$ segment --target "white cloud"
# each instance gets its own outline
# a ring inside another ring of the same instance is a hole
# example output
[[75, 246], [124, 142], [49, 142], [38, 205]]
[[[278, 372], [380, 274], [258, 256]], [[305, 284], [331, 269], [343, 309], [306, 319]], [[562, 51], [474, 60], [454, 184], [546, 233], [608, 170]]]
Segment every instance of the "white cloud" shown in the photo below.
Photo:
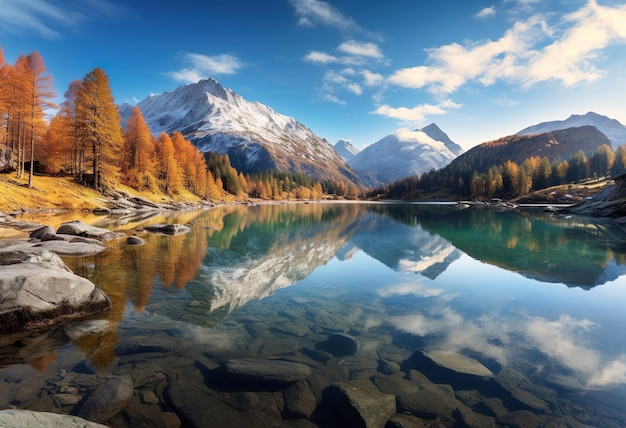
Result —
[[322, 64], [327, 64], [336, 62], [340, 59], [332, 55], [323, 52], [317, 51], [311, 51], [303, 58], [310, 62]]
[[447, 110], [453, 108], [459, 108], [463, 106], [450, 100], [445, 100], [436, 105], [430, 104], [424, 104], [416, 106], [412, 108], [402, 107], [394, 108], [387, 105], [379, 106], [374, 112], [376, 114], [409, 122], [421, 122], [425, 120], [427, 116], [434, 115], [441, 115], [447, 113]]
[[184, 62], [189, 65], [178, 71], [171, 71], [164, 74], [176, 81], [190, 83], [194, 83], [200, 80], [208, 78], [216, 75], [233, 74], [237, 73], [240, 68], [244, 67], [244, 64], [235, 56], [228, 54], [223, 54], [212, 56], [194, 53], [186, 53], [184, 56]]
[[487, 7], [476, 13], [475, 17], [482, 19], [494, 16], [496, 14], [496, 10], [495, 7], [491, 6], [492, 7]]
[[528, 87], [540, 82], [557, 81], [566, 87], [581, 82], [597, 80], [603, 75], [594, 63], [600, 56], [600, 52], [612, 44], [626, 44], [626, 5], [612, 7], [598, 5], [595, 0], [589, 0], [587, 4], [577, 11], [564, 16], [553, 27], [549, 27], [546, 16], [538, 14], [517, 22], [499, 39], [460, 44], [454, 43], [427, 50], [428, 64], [398, 70], [389, 78], [389, 82], [404, 87], [429, 90], [434, 93], [447, 94], [457, 91], [461, 86], [473, 81], [489, 86], [499, 81], [503, 81]]
[[355, 83], [350, 83], [346, 85], [346, 89], [355, 94], [356, 95], [361, 95], [363, 92], [361, 86]]
[[382, 74], [372, 72], [368, 70], [362, 70], [361, 73], [364, 79], [364, 84], [367, 86], [375, 86], [381, 84], [384, 80], [384, 78]]
[[379, 48], [376, 44], [369, 42], [364, 43], [358, 42], [354, 40], [343, 42], [338, 48], [339, 51], [346, 53], [350, 55], [361, 56], [367, 57], [375, 59], [382, 59], [384, 56]]

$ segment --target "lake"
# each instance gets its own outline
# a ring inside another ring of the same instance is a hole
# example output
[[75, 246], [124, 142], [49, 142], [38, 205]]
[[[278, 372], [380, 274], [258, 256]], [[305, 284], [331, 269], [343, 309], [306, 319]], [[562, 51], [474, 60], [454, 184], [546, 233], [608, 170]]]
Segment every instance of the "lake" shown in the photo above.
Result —
[[[0, 349], [0, 409], [17, 408], [78, 415], [113, 426], [253, 426], [334, 427], [367, 425], [408, 426], [565, 426], [626, 427], [626, 234], [588, 219], [552, 215], [537, 208], [506, 210], [413, 204], [313, 203], [215, 207], [211, 209], [124, 217], [85, 215], [84, 222], [144, 238], [144, 246], [129, 246], [124, 239], [109, 241], [107, 251], [95, 256], [63, 259], [74, 272], [99, 285], [112, 299], [112, 310], [99, 318], [27, 338]], [[141, 228], [150, 223], [182, 223], [192, 228], [189, 234], [171, 236], [144, 233]], [[26, 219], [57, 226], [77, 215], [29, 215]]]

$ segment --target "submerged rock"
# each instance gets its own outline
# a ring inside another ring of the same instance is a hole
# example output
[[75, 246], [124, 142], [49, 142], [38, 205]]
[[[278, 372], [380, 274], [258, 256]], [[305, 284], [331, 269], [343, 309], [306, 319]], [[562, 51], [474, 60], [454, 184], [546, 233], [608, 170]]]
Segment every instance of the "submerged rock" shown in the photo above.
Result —
[[328, 387], [326, 392], [335, 407], [339, 412], [346, 426], [371, 428], [384, 427], [391, 416], [396, 413], [396, 396], [389, 394], [385, 394], [381, 392], [369, 381], [350, 381], [335, 383]]
[[310, 367], [304, 364], [300, 363], [278, 360], [249, 359], [236, 359], [228, 360], [225, 364], [225, 368], [227, 373], [230, 378], [244, 382], [263, 384], [282, 384], [294, 382], [308, 377], [311, 373]]
[[341, 333], [334, 334], [331, 334], [325, 342], [318, 344], [317, 349], [333, 355], [337, 357], [350, 356], [356, 354], [359, 348], [359, 343], [355, 338], [349, 335]]
[[0, 428], [21, 428], [44, 427], [84, 428], [106, 428], [106, 426], [86, 420], [80, 417], [76, 416], [57, 414], [45, 412], [41, 412], [26, 410], [10, 409], [8, 410], [0, 410]]
[[101, 422], [113, 417], [125, 407], [133, 396], [133, 382], [130, 376], [126, 375], [121, 377], [113, 377], [106, 379], [104, 383], [91, 393], [79, 411], [79, 416], [89, 420], [93, 420]]

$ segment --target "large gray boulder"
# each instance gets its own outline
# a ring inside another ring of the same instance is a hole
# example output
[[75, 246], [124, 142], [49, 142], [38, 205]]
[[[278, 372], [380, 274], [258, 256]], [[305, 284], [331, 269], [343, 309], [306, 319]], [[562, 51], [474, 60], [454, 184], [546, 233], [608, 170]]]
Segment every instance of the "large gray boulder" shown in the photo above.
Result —
[[8, 410], [0, 410], [0, 428], [24, 428], [45, 427], [84, 428], [106, 428], [106, 426], [97, 423], [91, 422], [77, 416], [57, 414], [46, 412], [41, 412], [26, 410], [10, 409]]
[[89, 316], [109, 308], [111, 303], [108, 297], [100, 288], [86, 279], [71, 273], [57, 255], [39, 248], [31, 248], [23, 252], [0, 251], [0, 321], [0, 333], [4, 334], [32, 330], [38, 330], [62, 322]]

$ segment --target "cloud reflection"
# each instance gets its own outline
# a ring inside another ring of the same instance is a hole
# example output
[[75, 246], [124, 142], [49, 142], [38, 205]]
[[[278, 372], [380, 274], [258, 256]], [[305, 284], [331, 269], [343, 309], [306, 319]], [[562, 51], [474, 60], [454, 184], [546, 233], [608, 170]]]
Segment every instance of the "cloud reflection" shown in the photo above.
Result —
[[[487, 359], [493, 359], [503, 366], [515, 367], [516, 361], [536, 362], [536, 373], [553, 382], [569, 386], [577, 385], [587, 389], [597, 389], [626, 383], [626, 355], [607, 356], [591, 346], [589, 336], [599, 325], [585, 318], [579, 319], [564, 314], [555, 320], [524, 314], [512, 317], [510, 313], [495, 312], [474, 318], [459, 312], [448, 304], [444, 307], [435, 305], [436, 309], [417, 313], [390, 317], [389, 322], [398, 330], [426, 338], [430, 348], [461, 352], [475, 352]], [[382, 289], [379, 293], [383, 298], [413, 294], [417, 296], [438, 299], [443, 303], [452, 300], [451, 295], [440, 289], [430, 289], [421, 284], [402, 283]], [[548, 359], [537, 360], [536, 351]]]

